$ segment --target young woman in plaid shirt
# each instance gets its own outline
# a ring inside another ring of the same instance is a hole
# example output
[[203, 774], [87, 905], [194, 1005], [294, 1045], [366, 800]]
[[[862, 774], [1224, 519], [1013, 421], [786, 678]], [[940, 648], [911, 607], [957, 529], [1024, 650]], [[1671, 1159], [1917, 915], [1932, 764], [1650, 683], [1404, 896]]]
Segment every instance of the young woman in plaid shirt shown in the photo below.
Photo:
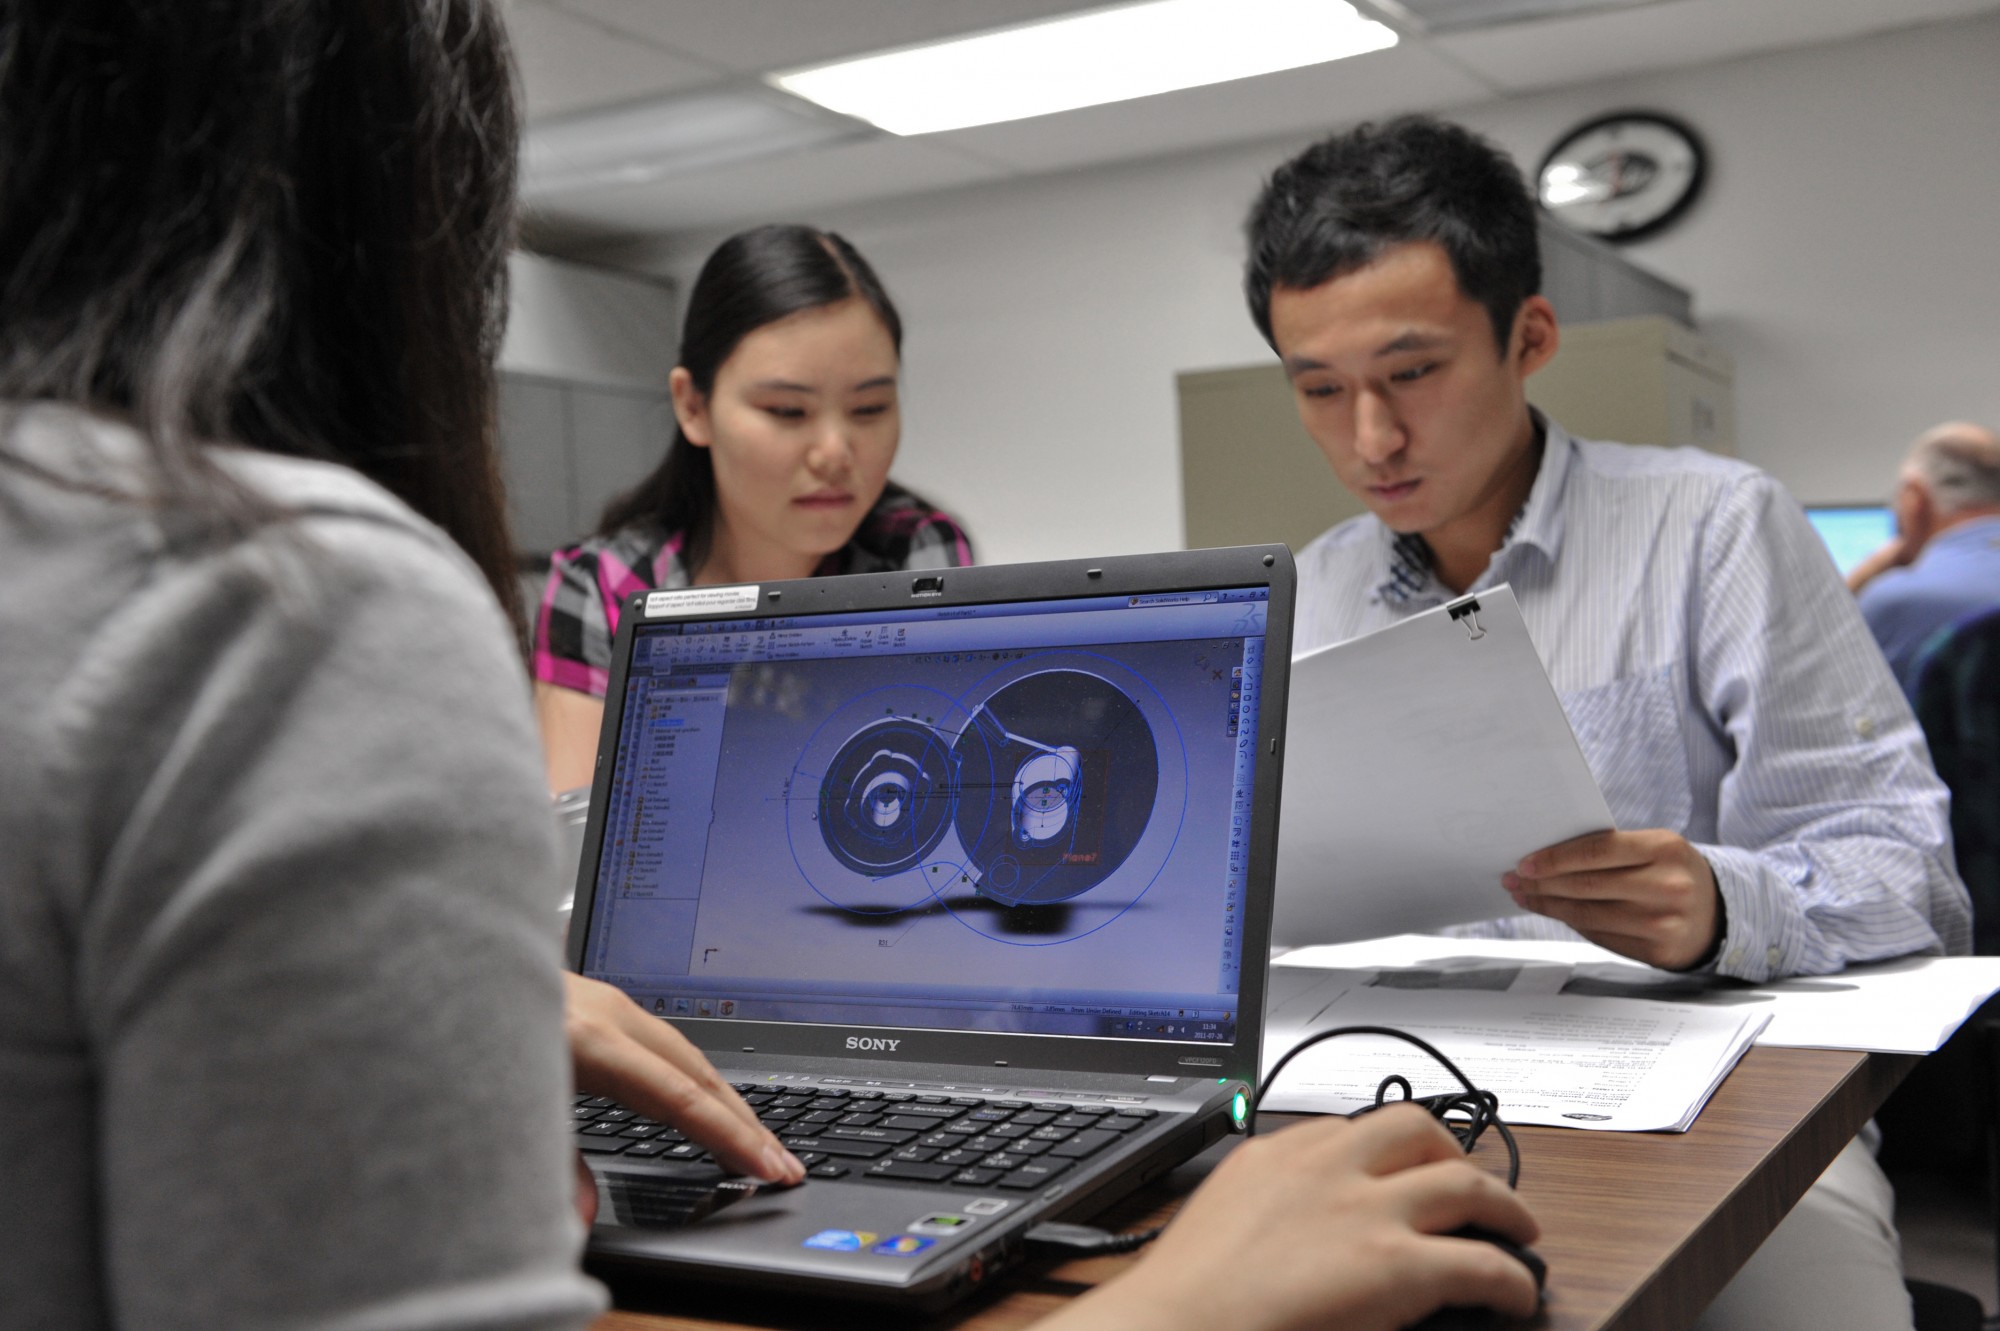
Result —
[[965, 565], [973, 560], [968, 538], [954, 520], [887, 478], [900, 436], [898, 389], [901, 320], [875, 273], [843, 237], [804, 226], [773, 225], [733, 235], [708, 258], [693, 288], [670, 386], [678, 427], [663, 462], [649, 477], [608, 506], [596, 535], [556, 553], [534, 628], [535, 695], [552, 791], [581, 786], [590, 779], [619, 607], [634, 590]]

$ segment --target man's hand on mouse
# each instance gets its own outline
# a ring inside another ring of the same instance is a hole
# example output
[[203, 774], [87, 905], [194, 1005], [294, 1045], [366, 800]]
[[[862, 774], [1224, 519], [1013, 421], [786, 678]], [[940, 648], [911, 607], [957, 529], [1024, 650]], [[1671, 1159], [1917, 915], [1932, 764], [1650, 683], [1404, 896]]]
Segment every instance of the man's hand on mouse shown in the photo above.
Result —
[[1602, 947], [1664, 969], [1683, 970], [1702, 962], [1717, 947], [1725, 915], [1713, 870], [1688, 840], [1665, 829], [1595, 832], [1532, 853], [1501, 881], [1518, 907], [1561, 921]]
[[1112, 1326], [1144, 1326], [1159, 1331], [1227, 1326], [1242, 1331], [1338, 1326], [1347, 1331], [1390, 1331], [1447, 1304], [1490, 1305], [1512, 1316], [1531, 1316], [1540, 1300], [1535, 1279], [1524, 1265], [1491, 1243], [1449, 1235], [1464, 1225], [1477, 1225], [1527, 1245], [1539, 1234], [1535, 1219], [1505, 1183], [1468, 1161], [1450, 1133], [1417, 1106], [1396, 1106], [1353, 1120], [1328, 1118], [1252, 1138], [1231, 1151], [1134, 1268], [1058, 1312], [1039, 1331], [1069, 1331]]

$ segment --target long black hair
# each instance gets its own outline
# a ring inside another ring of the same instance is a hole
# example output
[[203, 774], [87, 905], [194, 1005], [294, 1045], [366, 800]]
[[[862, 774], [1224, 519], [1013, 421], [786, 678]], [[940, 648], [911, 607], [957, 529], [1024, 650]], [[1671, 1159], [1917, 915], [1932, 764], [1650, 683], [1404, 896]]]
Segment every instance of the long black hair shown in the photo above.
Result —
[[[858, 251], [840, 235], [803, 225], [773, 223], [729, 236], [706, 260], [689, 295], [677, 361], [703, 396], [711, 395], [718, 370], [746, 336], [760, 328], [800, 312], [860, 297], [880, 317], [899, 356], [903, 331], [899, 314], [879, 278]], [[598, 524], [601, 536], [640, 525], [682, 538], [681, 559], [692, 575], [705, 561], [713, 539], [717, 496], [711, 451], [691, 444], [678, 427], [660, 465], [631, 490], [609, 501]], [[915, 497], [893, 483], [885, 488], [885, 498]], [[866, 523], [856, 540], [867, 540]]]
[[134, 420], [149, 445], [154, 500], [242, 523], [272, 516], [256, 498], [230, 483], [203, 446], [210, 440], [345, 464], [380, 483], [463, 545], [517, 620], [518, 604], [494, 444], [494, 362], [505, 313], [505, 261], [512, 239], [517, 132], [511, 66], [501, 22], [487, 0], [10, 0], [0, 8], [0, 400], [67, 402]]

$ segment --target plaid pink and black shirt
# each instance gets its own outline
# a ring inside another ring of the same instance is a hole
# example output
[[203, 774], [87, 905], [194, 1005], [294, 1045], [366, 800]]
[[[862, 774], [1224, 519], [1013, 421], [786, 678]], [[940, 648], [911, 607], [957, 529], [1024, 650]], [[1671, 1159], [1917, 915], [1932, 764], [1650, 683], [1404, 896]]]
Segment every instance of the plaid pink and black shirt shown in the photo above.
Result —
[[[559, 550], [551, 556], [551, 573], [536, 617], [533, 665], [535, 679], [602, 698], [607, 688], [612, 645], [624, 599], [636, 590], [685, 588], [691, 577], [682, 556], [683, 536], [635, 526]], [[823, 572], [846, 574], [966, 566], [974, 561], [969, 539], [954, 519], [905, 495], [889, 495], [876, 504], [853, 541], [832, 556]]]

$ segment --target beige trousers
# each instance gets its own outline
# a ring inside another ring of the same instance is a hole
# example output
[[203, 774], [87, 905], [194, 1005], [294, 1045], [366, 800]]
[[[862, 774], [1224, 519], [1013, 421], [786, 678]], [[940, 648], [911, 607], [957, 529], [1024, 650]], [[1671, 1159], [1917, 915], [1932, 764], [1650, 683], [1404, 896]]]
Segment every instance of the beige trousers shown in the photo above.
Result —
[[1893, 1191], [1867, 1144], [1860, 1137], [1849, 1143], [1697, 1321], [1697, 1331], [1910, 1331], [1912, 1324], [1893, 1212]]

